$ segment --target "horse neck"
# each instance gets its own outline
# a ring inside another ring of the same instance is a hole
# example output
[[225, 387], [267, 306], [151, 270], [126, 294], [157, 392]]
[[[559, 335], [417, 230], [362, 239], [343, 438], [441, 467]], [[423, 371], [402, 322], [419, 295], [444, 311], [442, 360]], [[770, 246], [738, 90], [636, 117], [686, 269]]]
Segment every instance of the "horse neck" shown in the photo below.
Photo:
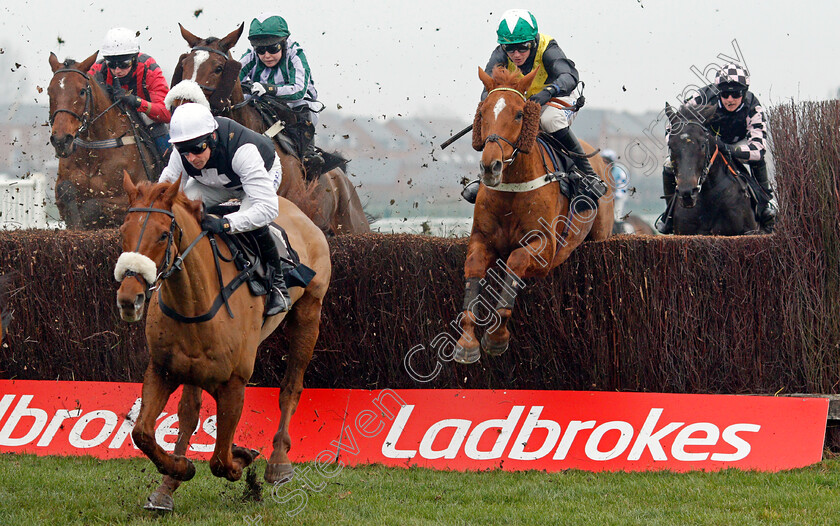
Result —
[[545, 174], [545, 168], [543, 165], [542, 148], [539, 144], [535, 143], [529, 153], [519, 152], [514, 160], [508, 167], [503, 170], [503, 183], [522, 183], [527, 182]]
[[[207, 310], [218, 293], [218, 279], [213, 261], [213, 254], [209, 241], [203, 240], [198, 242], [184, 259], [180, 271], [176, 271], [162, 284], [161, 289], [165, 301], [169, 306], [183, 305], [184, 309], [178, 311], [187, 316], [193, 310], [200, 315], [202, 309]], [[172, 207], [172, 211], [178, 224], [183, 232], [180, 237], [177, 256], [183, 254], [201, 232], [201, 228], [195, 218], [183, 207], [175, 203]], [[221, 262], [222, 267], [227, 263]]]
[[93, 122], [86, 132], [85, 139], [90, 140], [103, 140], [123, 136], [130, 130], [130, 123], [128, 117], [121, 112], [117, 106], [111, 107], [112, 102], [100, 85], [92, 76], [90, 80], [91, 91], [93, 102], [90, 119], [100, 118]]

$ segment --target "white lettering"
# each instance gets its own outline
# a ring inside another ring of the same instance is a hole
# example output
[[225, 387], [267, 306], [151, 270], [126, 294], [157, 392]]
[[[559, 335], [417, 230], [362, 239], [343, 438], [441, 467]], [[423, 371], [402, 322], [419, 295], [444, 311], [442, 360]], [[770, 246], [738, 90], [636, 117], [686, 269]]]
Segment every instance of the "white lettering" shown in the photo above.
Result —
[[[22, 395], [20, 399], [0, 432], [0, 445], [5, 446], [21, 446], [27, 444], [36, 438], [41, 432], [47, 424], [48, 416], [45, 410], [34, 408], [28, 408], [29, 402], [33, 399], [33, 395]], [[12, 438], [12, 434], [14, 433], [22, 417], [29, 417], [34, 418], [34, 421], [29, 429], [20, 438]]]
[[628, 461], [638, 461], [645, 449], [649, 449], [654, 460], [661, 461], [667, 460], [667, 457], [659, 441], [672, 432], [682, 426], [685, 422], [676, 422], [670, 423], [655, 433], [653, 432], [655, 428], [659, 418], [663, 412], [663, 408], [652, 408], [634, 444], [628, 457]]
[[[715, 424], [702, 422], [688, 425], [677, 434], [672, 445], [671, 452], [675, 460], [690, 462], [703, 461], [707, 459], [709, 455], [708, 451], [704, 452], [690, 453], [685, 451], [685, 446], [704, 446], [716, 444], [720, 435], [719, 429]], [[696, 433], [705, 433], [704, 437], [690, 437]]]
[[200, 452], [211, 452], [215, 449], [216, 425], [217, 415], [210, 415], [204, 422], [198, 426], [194, 435], [197, 433], [198, 429], [203, 429], [204, 432], [214, 439], [214, 441], [208, 444], [190, 444], [189, 451]]
[[[446, 419], [433, 424], [426, 432], [420, 444], [419, 449], [420, 454], [423, 458], [430, 459], [446, 458], [447, 459], [454, 459], [459, 451], [472, 423], [470, 420], [458, 419]], [[433, 447], [434, 442], [439, 432], [446, 428], [454, 428], [454, 432], [447, 446], [440, 450], [434, 450]]]
[[[557, 422], [550, 420], [538, 420], [544, 406], [534, 406], [530, 410], [516, 439], [510, 452], [509, 457], [516, 460], [536, 460], [541, 458], [550, 453], [560, 436], [561, 432], [561, 427]], [[534, 451], [524, 451], [534, 429], [547, 429], [547, 435], [542, 445]]]
[[[94, 447], [103, 443], [110, 435], [116, 427], [118, 422], [118, 418], [116, 414], [107, 410], [97, 410], [83, 415], [76, 423], [72, 429], [69, 436], [69, 443], [74, 447], [84, 449]], [[82, 435], [85, 429], [90, 422], [98, 419], [104, 420], [104, 425], [97, 435], [93, 438], [88, 440], [82, 439]]]
[[576, 420], [574, 421], [570, 421], [557, 449], [553, 457], [554, 460], [561, 460], [565, 459], [576, 436], [579, 431], [587, 429], [591, 429], [595, 427], [596, 421], [592, 420], [583, 422]]
[[[614, 459], [624, 452], [633, 438], [634, 430], [630, 423], [622, 421], [611, 421], [600, 425], [594, 429], [586, 443], [585, 448], [585, 453], [590, 459], [598, 461], [604, 461]], [[610, 450], [606, 451], [602, 451], [597, 448], [601, 440], [606, 433], [614, 430], [620, 431], [620, 435], [614, 447]]]
[[723, 432], [722, 437], [725, 442], [736, 448], [736, 452], [731, 454], [716, 453], [712, 455], [711, 460], [716, 461], [732, 462], [740, 460], [746, 457], [751, 452], [751, 445], [736, 434], [741, 431], [746, 432], [758, 432], [762, 426], [755, 424], [741, 423], [743, 424], [734, 424], [726, 428]]
[[[117, 449], [121, 448], [127, 436], [129, 436], [135, 425], [140, 409], [142, 398], [137, 398], [128, 413], [125, 419], [115, 434], [108, 447], [110, 449]], [[134, 443], [132, 439], [132, 445], [134, 449], [138, 449]]]
[[396, 445], [409, 418], [415, 406], [413, 405], [402, 406], [383, 443], [381, 451], [384, 456], [390, 458], [413, 458], [417, 452], [416, 450], [400, 450], [396, 449]]
[[172, 426], [178, 423], [179, 419], [177, 414], [172, 414], [163, 420], [158, 426], [155, 432], [155, 439], [158, 445], [165, 450], [170, 452], [174, 451], [175, 446], [175, 442], [169, 442], [165, 440], [165, 436], [177, 436], [179, 432], [178, 427], [174, 427]]
[[81, 409], [67, 410], [62, 409], [56, 411], [56, 413], [50, 422], [37, 444], [40, 447], [45, 447], [49, 445], [57, 431], [61, 427], [64, 420], [68, 418], [78, 418], [82, 413]]
[[[514, 406], [506, 419], [490, 419], [480, 423], [474, 428], [466, 442], [464, 450], [467, 457], [477, 460], [487, 460], [500, 458], [505, 449], [515, 427], [520, 417], [524, 410], [524, 406]], [[488, 451], [478, 451], [478, 445], [484, 432], [492, 428], [500, 428], [498, 435], [493, 447]]]

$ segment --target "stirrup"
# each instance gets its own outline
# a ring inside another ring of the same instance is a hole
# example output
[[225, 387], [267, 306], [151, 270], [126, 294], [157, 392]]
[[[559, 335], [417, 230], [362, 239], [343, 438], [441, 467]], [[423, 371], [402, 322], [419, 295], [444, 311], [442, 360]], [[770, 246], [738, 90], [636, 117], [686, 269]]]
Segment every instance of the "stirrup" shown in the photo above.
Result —
[[479, 180], [474, 180], [467, 184], [462, 191], [461, 195], [465, 200], [471, 204], [475, 204], [480, 184]]

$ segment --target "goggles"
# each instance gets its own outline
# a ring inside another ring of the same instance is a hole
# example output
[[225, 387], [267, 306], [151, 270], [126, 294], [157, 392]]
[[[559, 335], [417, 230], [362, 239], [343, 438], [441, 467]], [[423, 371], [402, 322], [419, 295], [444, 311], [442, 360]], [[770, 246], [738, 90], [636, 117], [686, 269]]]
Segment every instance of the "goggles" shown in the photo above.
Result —
[[209, 141], [207, 136], [195, 140], [174, 144], [175, 149], [182, 155], [192, 154], [195, 155], [201, 155], [209, 146]]
[[743, 94], [741, 90], [724, 90], [726, 91], [721, 91], [720, 94], [721, 99], [728, 98], [740, 98], [744, 95]]
[[511, 44], [503, 44], [502, 48], [505, 53], [522, 52], [527, 52], [531, 50], [534, 46], [534, 42], [530, 41], [526, 42]]
[[130, 68], [133, 61], [133, 57], [105, 57], [105, 62], [109, 69], [123, 69]]
[[282, 48], [281, 47], [281, 43], [270, 44], [272, 45], [262, 46], [255, 46], [254, 50], [257, 55], [262, 55], [266, 53], [274, 54], [279, 52]]

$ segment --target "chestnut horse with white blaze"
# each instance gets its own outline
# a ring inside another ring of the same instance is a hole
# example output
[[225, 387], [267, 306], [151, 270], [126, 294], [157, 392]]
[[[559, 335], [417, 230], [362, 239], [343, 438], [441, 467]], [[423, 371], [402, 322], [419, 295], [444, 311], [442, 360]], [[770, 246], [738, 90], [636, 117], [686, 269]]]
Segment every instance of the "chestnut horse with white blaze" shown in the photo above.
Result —
[[[134, 184], [126, 172], [124, 179], [125, 190], [130, 199], [130, 207], [120, 231], [123, 252], [114, 270], [120, 285], [115, 298], [123, 321], [136, 322], [143, 317], [145, 301], [149, 300], [145, 334], [150, 358], [144, 377], [140, 412], [131, 437], [165, 477], [145, 506], [153, 510], [172, 510], [172, 493], [182, 481], [191, 479], [196, 471], [184, 455], [197, 424], [202, 389], [214, 397], [217, 403], [218, 425], [215, 449], [209, 463], [213, 475], [236, 481], [256, 456], [256, 451], [232, 445], [233, 438], [242, 412], [245, 387], [253, 372], [258, 345], [285, 320], [290, 347], [279, 399], [281, 416], [265, 475], [267, 481], [274, 482], [289, 478], [293, 471], [288, 455], [291, 445], [289, 425], [303, 389], [303, 377], [318, 337], [322, 303], [330, 282], [331, 268], [329, 249], [325, 236], [292, 202], [278, 196], [280, 213], [274, 222], [284, 228], [302, 263], [316, 272], [306, 288], [291, 287], [292, 309], [264, 320], [264, 298], [253, 296], [245, 285], [223, 296], [221, 283], [230, 284], [239, 274], [225, 243], [211, 243], [212, 236], [200, 228], [202, 202], [189, 200], [176, 183]], [[184, 386], [179, 408], [180, 428], [174, 454], [167, 453], [155, 440], [155, 422], [171, 395], [180, 384]], [[218, 300], [226, 298], [224, 309]]]
[[[184, 102], [196, 102], [210, 107], [214, 114], [225, 116], [259, 133], [265, 133], [268, 127], [253, 104], [245, 100], [239, 76], [239, 62], [232, 58], [229, 51], [238, 41], [244, 29], [244, 24], [221, 39], [213, 37], [202, 38], [191, 33], [179, 24], [181, 34], [192, 50], [188, 53], [181, 55], [173, 77], [172, 88], [166, 100], [173, 108]], [[288, 154], [274, 139], [275, 149], [283, 167], [283, 178], [278, 194], [294, 202], [328, 235], [350, 234], [370, 232], [370, 228], [359, 197], [354, 186], [341, 168], [334, 168], [320, 175], [313, 183], [306, 184], [304, 164], [294, 155]]]
[[62, 218], [69, 229], [116, 227], [125, 213], [129, 201], [121, 185], [124, 169], [131, 173], [134, 183], [148, 180], [144, 159], [150, 170], [161, 169], [153, 166], [155, 157], [151, 149], [154, 145], [138, 144], [130, 120], [110, 99], [103, 89], [87, 72], [96, 60], [98, 51], [80, 63], [69, 59], [62, 63], [52, 52], [48, 60], [54, 75], [47, 89], [50, 101], [51, 142], [59, 159], [58, 175], [56, 183], [56, 203]]
[[[506, 351], [510, 337], [507, 324], [512, 314], [516, 296], [524, 278], [543, 277], [567, 259], [584, 240], [603, 240], [611, 235], [613, 223], [613, 179], [601, 157], [590, 158], [591, 166], [607, 186], [607, 192], [600, 199], [596, 210], [584, 202], [584, 196], [569, 200], [554, 177], [562, 168], [536, 138], [539, 130], [540, 106], [524, 96], [538, 70], [524, 76], [497, 67], [492, 77], [479, 67], [479, 76], [489, 95], [479, 105], [473, 127], [473, 147], [481, 152], [481, 186], [478, 192], [465, 266], [466, 287], [463, 310], [459, 317], [462, 334], [454, 349], [454, 359], [460, 363], [473, 363], [479, 359], [481, 347], [490, 355], [498, 355]], [[486, 330], [479, 344], [475, 334], [476, 325], [487, 325], [493, 322]], [[475, 313], [480, 303], [489, 316], [480, 319]], [[595, 151], [590, 145], [580, 142], [588, 155]], [[496, 305], [486, 304], [490, 296]], [[492, 267], [498, 263], [500, 272]]]

